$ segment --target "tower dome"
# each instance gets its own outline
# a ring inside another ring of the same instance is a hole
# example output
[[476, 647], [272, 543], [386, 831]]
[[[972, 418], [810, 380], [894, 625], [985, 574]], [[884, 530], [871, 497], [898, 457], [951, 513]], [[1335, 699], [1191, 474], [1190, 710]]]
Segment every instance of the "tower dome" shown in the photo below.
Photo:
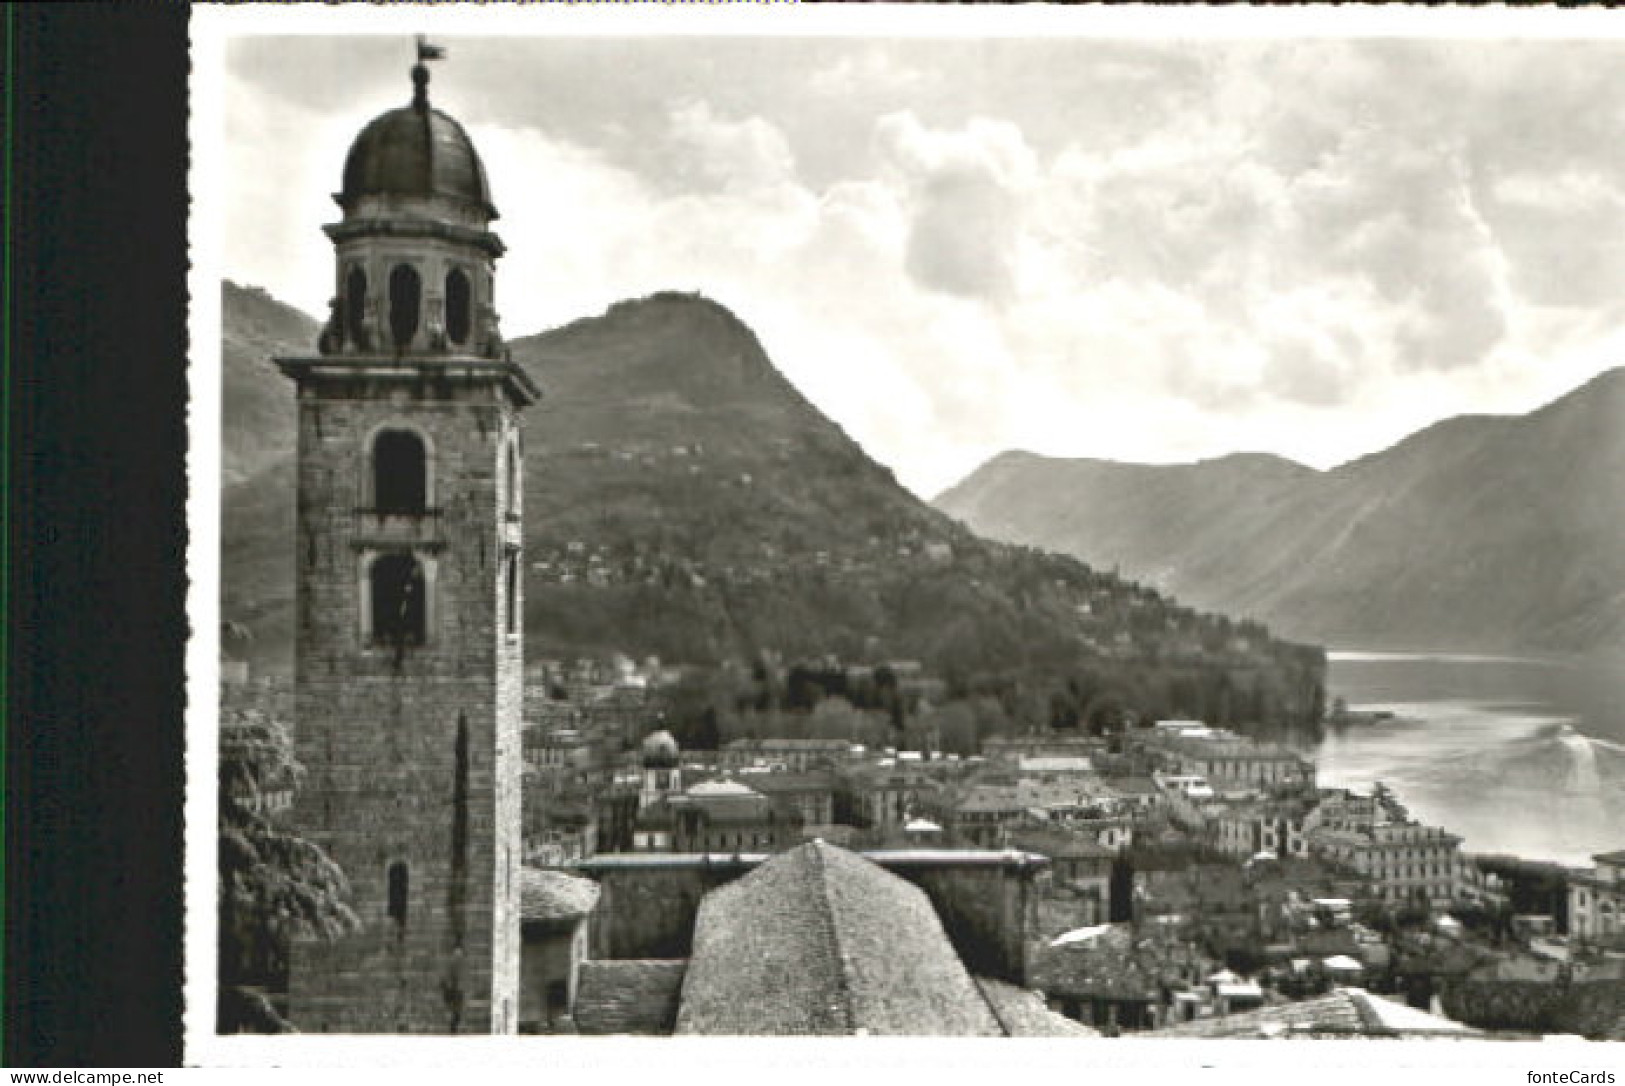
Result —
[[[345, 158], [341, 191], [333, 197], [343, 210], [342, 221], [323, 227], [335, 247], [334, 286], [328, 321], [317, 341], [322, 356], [348, 356], [357, 360], [387, 356], [442, 361], [510, 361], [495, 304], [495, 262], [504, 252], [503, 242], [489, 227], [496, 214], [482, 161], [463, 126], [428, 102], [429, 73], [423, 61], [443, 56], [443, 51], [419, 42], [419, 63], [410, 70], [414, 87], [411, 104], [384, 112], [363, 127]], [[512, 367], [516, 396], [535, 399], [535, 390], [519, 368]]]
[[387, 111], [365, 126], [352, 144], [345, 161], [342, 189], [335, 199], [348, 213], [366, 196], [442, 197], [471, 204], [490, 220], [497, 217], [482, 161], [463, 127], [447, 114], [429, 106], [426, 100]]
[[640, 750], [643, 765], [647, 768], [673, 768], [679, 763], [679, 747], [677, 742], [669, 731], [661, 730], [652, 733], [643, 740]]

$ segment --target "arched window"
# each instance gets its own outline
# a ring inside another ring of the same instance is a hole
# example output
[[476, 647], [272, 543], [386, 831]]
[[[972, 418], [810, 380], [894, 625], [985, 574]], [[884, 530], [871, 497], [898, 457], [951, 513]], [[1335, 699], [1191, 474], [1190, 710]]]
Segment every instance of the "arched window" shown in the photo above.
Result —
[[409, 554], [391, 554], [380, 557], [373, 563], [370, 574], [372, 634], [374, 643], [399, 647], [422, 645], [426, 638], [426, 610], [424, 577], [416, 560]]
[[358, 347], [371, 347], [372, 345], [365, 342], [365, 326], [367, 291], [368, 285], [366, 271], [357, 265], [351, 269], [346, 277], [345, 294], [345, 326], [346, 336], [351, 345]]
[[390, 864], [387, 870], [387, 908], [389, 917], [400, 925], [404, 925], [407, 917], [407, 911], [409, 887], [409, 873], [407, 865], [403, 862], [395, 862]]
[[373, 510], [383, 513], [421, 514], [427, 509], [427, 458], [424, 442], [417, 434], [403, 430], [383, 430], [376, 436], [373, 447]]
[[471, 326], [471, 289], [468, 277], [461, 269], [454, 268], [446, 276], [445, 286], [447, 335], [453, 343], [462, 344], [467, 341]]
[[389, 319], [392, 339], [398, 350], [408, 347], [419, 326], [421, 289], [421, 281], [418, 273], [411, 265], [401, 264], [392, 269], [389, 281], [390, 314]]

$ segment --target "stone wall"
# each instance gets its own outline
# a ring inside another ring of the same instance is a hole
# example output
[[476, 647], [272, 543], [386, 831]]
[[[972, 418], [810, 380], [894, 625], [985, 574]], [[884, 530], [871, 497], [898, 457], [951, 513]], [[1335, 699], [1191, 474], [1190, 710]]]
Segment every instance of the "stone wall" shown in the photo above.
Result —
[[1577, 1034], [1594, 1039], [1625, 1040], [1625, 981], [1611, 980], [1573, 983], [1514, 980], [1465, 980], [1448, 985], [1440, 995], [1442, 1009], [1448, 1016], [1476, 1028], [1525, 1032]]
[[[694, 924], [700, 901], [707, 892], [752, 870], [756, 862], [719, 859], [709, 862], [697, 857], [690, 862], [675, 862], [669, 857], [651, 857], [649, 863], [600, 866], [588, 861], [580, 870], [598, 881], [603, 891], [592, 917], [589, 945], [592, 959], [681, 959], [690, 955]], [[632, 861], [630, 855], [612, 859]]]
[[688, 963], [684, 960], [604, 960], [583, 962], [578, 996], [574, 1005], [575, 1026], [582, 1035], [670, 1035], [675, 1027]]
[[[551, 1032], [560, 1025], [557, 1020], [565, 1016], [574, 997], [575, 971], [578, 957], [585, 949], [585, 921], [578, 921], [574, 925], [558, 924], [523, 924], [522, 941], [519, 1023], [532, 1025], [540, 1032]], [[549, 987], [557, 983], [565, 985], [565, 995], [556, 1006], [549, 1006]]]
[[[932, 903], [952, 944], [970, 971], [1021, 985], [1025, 983], [1024, 938], [1035, 919], [1036, 901], [1032, 884], [1043, 863], [983, 852], [972, 859], [962, 853], [873, 853], [869, 858], [923, 890]], [[667, 855], [602, 856], [584, 862], [579, 870], [599, 882], [603, 892], [592, 919], [591, 958], [603, 959], [680, 958], [689, 956], [698, 903], [708, 891], [752, 870], [761, 859]]]
[[[297, 753], [308, 772], [299, 792], [294, 824], [343, 868], [364, 930], [332, 944], [296, 948], [290, 967], [290, 1018], [304, 1032], [511, 1032], [517, 1023], [520, 956], [518, 913], [521, 643], [505, 629], [504, 555], [500, 456], [518, 421], [496, 380], [449, 383], [427, 374], [412, 376], [306, 379], [300, 389], [295, 730]], [[403, 648], [369, 643], [364, 631], [367, 565], [376, 555], [404, 552], [419, 558], [427, 576], [428, 630], [425, 644]], [[427, 441], [431, 480], [427, 515], [370, 515], [370, 440], [381, 427], [412, 429]], [[393, 865], [405, 864], [405, 913], [390, 915], [388, 873]]]
[[967, 968], [971, 972], [1025, 986], [1025, 936], [1037, 917], [1030, 870], [1014, 865], [959, 865], [939, 863], [935, 864], [887, 864], [889, 869], [919, 886], [931, 900], [949, 938]]

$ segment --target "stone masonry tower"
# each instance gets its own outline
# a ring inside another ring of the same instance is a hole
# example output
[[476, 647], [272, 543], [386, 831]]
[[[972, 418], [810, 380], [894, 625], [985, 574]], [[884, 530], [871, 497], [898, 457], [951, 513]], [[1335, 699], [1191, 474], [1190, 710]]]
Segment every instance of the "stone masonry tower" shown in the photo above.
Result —
[[440, 52], [420, 42], [411, 105], [386, 112], [364, 127], [348, 153], [338, 202], [343, 220], [324, 229], [335, 246], [335, 298], [315, 356], [276, 359], [296, 384], [299, 416], [296, 553], [296, 743], [307, 772], [298, 794], [297, 825], [345, 870], [363, 930], [334, 942], [301, 942], [292, 948], [289, 1019], [303, 1032], [513, 1033], [518, 1011], [522, 617], [520, 412], [540, 394], [503, 346], [493, 303], [493, 270], [504, 245], [488, 226], [496, 218], [482, 164], [461, 125], [429, 104], [426, 61]]

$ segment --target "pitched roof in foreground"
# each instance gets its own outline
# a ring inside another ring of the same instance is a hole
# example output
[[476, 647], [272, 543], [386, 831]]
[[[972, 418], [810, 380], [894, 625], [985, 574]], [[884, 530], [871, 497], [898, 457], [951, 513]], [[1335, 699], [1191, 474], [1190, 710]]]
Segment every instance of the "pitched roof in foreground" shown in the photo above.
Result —
[[715, 889], [701, 901], [676, 1026], [678, 1034], [737, 1035], [850, 1035], [858, 1033], [927, 1036], [1003, 1036], [1004, 1030], [950, 944], [932, 905], [921, 890], [868, 860], [819, 840], [776, 856], [743, 878]]
[[684, 960], [651, 960], [588, 960], [581, 963], [573, 1017], [578, 1033], [590, 1035], [665, 1035], [670, 1033], [676, 1020], [684, 974], [688, 963]]
[[549, 922], [573, 920], [589, 913], [597, 904], [601, 891], [600, 886], [592, 880], [554, 870], [522, 867], [520, 872], [521, 920], [528, 923]]
[[1479, 1032], [1454, 1021], [1374, 995], [1360, 988], [1340, 988], [1320, 997], [1227, 1016], [1197, 1020], [1137, 1036], [1159, 1039], [1177, 1037], [1210, 1038], [1409, 1038], [1471, 1039], [1482, 1036]]
[[1039, 994], [992, 978], [976, 977], [975, 981], [1007, 1037], [1100, 1037], [1099, 1032], [1078, 1022], [1049, 1010]]

